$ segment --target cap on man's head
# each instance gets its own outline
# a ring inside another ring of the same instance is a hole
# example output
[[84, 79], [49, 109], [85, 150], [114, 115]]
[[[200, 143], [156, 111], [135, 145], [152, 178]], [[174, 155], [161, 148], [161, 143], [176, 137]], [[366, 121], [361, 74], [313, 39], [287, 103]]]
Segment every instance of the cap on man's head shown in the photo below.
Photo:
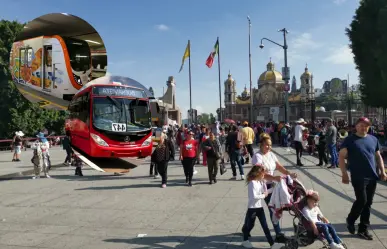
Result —
[[371, 121], [366, 117], [361, 117], [357, 120], [356, 124], [357, 124], [361, 122], [368, 124], [366, 125], [371, 125]]
[[241, 123], [240, 121], [237, 121], [237, 122], [238, 127]]
[[244, 121], [243, 125], [248, 125], [248, 122], [246, 121]]

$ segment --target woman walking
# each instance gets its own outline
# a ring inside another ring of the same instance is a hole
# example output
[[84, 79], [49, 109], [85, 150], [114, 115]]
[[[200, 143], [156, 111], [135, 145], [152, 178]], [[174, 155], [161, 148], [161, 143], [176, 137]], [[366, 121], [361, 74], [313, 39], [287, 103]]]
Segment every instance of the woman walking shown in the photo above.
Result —
[[161, 187], [166, 189], [167, 179], [167, 173], [168, 163], [171, 157], [172, 153], [174, 153], [173, 145], [171, 141], [171, 140], [166, 138], [166, 134], [163, 132], [160, 137], [160, 139], [159, 143], [152, 154], [151, 159], [152, 162], [155, 163], [155, 166], [162, 179], [162, 183]]
[[207, 155], [208, 170], [209, 184], [216, 183], [217, 183], [217, 179], [216, 178], [218, 172], [219, 166], [222, 156], [220, 145], [213, 132], [210, 132], [209, 137], [208, 139], [203, 142], [203, 148], [204, 150]]
[[180, 159], [182, 162], [186, 179], [186, 184], [187, 182], [188, 186], [192, 186], [192, 179], [193, 175], [194, 165], [196, 161], [197, 145], [197, 140], [194, 139], [194, 134], [192, 131], [188, 131], [186, 135], [187, 135], [186, 139], [182, 142], [180, 150]]

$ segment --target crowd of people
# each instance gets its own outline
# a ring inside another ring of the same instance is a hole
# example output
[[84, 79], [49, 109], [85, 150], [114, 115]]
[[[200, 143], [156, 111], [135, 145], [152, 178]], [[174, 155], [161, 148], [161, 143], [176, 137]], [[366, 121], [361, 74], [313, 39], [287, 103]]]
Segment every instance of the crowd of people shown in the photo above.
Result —
[[[208, 167], [208, 184], [217, 183], [217, 173], [224, 167], [225, 162], [229, 162], [232, 170], [232, 179], [239, 180], [245, 180], [248, 187], [248, 207], [243, 228], [243, 247], [252, 248], [250, 241], [250, 233], [254, 226], [256, 217], [259, 221], [269, 244], [283, 243], [287, 240], [282, 232], [279, 223], [274, 221], [273, 209], [269, 208], [269, 212], [276, 236], [273, 240], [267, 224], [262, 203], [263, 200], [268, 206], [272, 204], [275, 186], [282, 181], [283, 177], [274, 175], [276, 171], [293, 179], [297, 178], [297, 174], [284, 168], [271, 150], [274, 141], [283, 146], [289, 146], [293, 145], [296, 151], [298, 166], [304, 166], [301, 161], [303, 151], [308, 150], [307, 141], [310, 133], [313, 133], [313, 140], [319, 155], [319, 166], [328, 165], [327, 150], [330, 156], [330, 169], [340, 168], [344, 185], [349, 183], [348, 169], [351, 175], [351, 180], [355, 193], [356, 199], [346, 220], [348, 230], [351, 234], [355, 234], [355, 222], [360, 217], [357, 235], [371, 241], [373, 238], [368, 229], [370, 224], [370, 210], [376, 188], [377, 180], [386, 180], [386, 174], [378, 140], [375, 136], [369, 135], [371, 123], [367, 118], [360, 118], [355, 125], [355, 130], [344, 135], [338, 131], [337, 125], [330, 119], [324, 120], [312, 129], [308, 128], [306, 122], [301, 118], [292, 125], [284, 123], [280, 124], [274, 122], [250, 124], [248, 122], [223, 125], [217, 123], [209, 125], [185, 125], [181, 128], [171, 126], [163, 131], [160, 140], [152, 155], [151, 162], [151, 175], [160, 175], [162, 179], [162, 188], [167, 187], [167, 175], [168, 161], [175, 160], [175, 152], [178, 151], [179, 159], [183, 166], [187, 186], [193, 186], [193, 176], [196, 172], [195, 165], [201, 164]], [[309, 190], [303, 200], [304, 206], [301, 212], [309, 222], [314, 234], [323, 234], [330, 247], [336, 249], [344, 248], [342, 241], [338, 236], [332, 224], [322, 213], [318, 206], [320, 197], [317, 192]], [[245, 177], [244, 166], [251, 161], [252, 167]], [[255, 152], [252, 144], [257, 144], [259, 149]], [[338, 139], [343, 139], [342, 143], [338, 145]], [[237, 178], [237, 165], [240, 174]]]

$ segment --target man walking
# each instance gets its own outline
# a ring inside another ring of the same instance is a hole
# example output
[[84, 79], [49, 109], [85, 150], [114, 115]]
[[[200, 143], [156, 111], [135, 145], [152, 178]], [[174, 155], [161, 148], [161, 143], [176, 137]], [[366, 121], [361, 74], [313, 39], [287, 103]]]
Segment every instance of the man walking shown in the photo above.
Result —
[[303, 148], [302, 141], [303, 143], [303, 132], [306, 128], [302, 125], [306, 123], [305, 122], [303, 118], [299, 118], [301, 119], [297, 120], [296, 125], [294, 129], [294, 144], [296, 152], [297, 160], [297, 166], [304, 166], [301, 162], [301, 160]]
[[355, 221], [360, 217], [360, 223], [358, 227], [358, 235], [368, 240], [372, 240], [373, 236], [369, 233], [368, 228], [370, 224], [370, 211], [379, 177], [377, 172], [379, 168], [380, 180], [386, 181], [386, 175], [384, 167], [384, 163], [380, 153], [380, 147], [377, 138], [371, 135], [367, 134], [371, 124], [368, 118], [362, 117], [356, 122], [356, 133], [349, 136], [342, 142], [339, 158], [339, 163], [342, 173], [342, 182], [345, 184], [350, 184], [345, 161], [346, 158], [348, 162], [348, 168], [350, 172], [352, 184], [355, 193], [356, 199], [346, 220], [348, 230], [351, 234], [355, 234]]
[[[253, 148], [253, 144], [255, 136], [254, 131], [249, 125], [247, 121], [246, 120], [243, 124], [242, 132], [243, 138], [243, 142], [246, 147], [247, 151], [251, 158], [253, 157], [254, 153]], [[246, 162], [247, 163], [249, 162], [249, 158], [247, 155]]]
[[326, 141], [331, 160], [331, 165], [327, 168], [334, 168], [338, 167], [338, 162], [337, 143], [336, 145], [337, 139], [337, 129], [333, 124], [332, 119], [328, 119], [327, 122]]

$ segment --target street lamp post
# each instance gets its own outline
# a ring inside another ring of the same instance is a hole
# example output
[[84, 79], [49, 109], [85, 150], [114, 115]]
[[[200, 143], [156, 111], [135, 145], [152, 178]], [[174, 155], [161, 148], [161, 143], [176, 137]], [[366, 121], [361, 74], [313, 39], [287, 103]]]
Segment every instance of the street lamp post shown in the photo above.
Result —
[[290, 73], [288, 68], [287, 53], [288, 45], [287, 47], [286, 35], [288, 32], [289, 31], [285, 28], [282, 29], [277, 31], [283, 33], [284, 43], [283, 45], [282, 45], [267, 38], [263, 38], [261, 39], [261, 43], [259, 47], [263, 50], [264, 46], [262, 42], [264, 40], [266, 40], [274, 44], [283, 48], [284, 50], [284, 66], [283, 79], [285, 82], [285, 123], [289, 122], [288, 121], [288, 109], [289, 105], [288, 101], [289, 83], [290, 78], [289, 77]]
[[253, 121], [253, 103], [254, 97], [253, 99], [252, 84], [252, 75], [251, 58], [251, 21], [249, 16], [247, 16], [248, 21], [249, 25], [249, 71], [250, 89], [250, 123], [254, 122]]

